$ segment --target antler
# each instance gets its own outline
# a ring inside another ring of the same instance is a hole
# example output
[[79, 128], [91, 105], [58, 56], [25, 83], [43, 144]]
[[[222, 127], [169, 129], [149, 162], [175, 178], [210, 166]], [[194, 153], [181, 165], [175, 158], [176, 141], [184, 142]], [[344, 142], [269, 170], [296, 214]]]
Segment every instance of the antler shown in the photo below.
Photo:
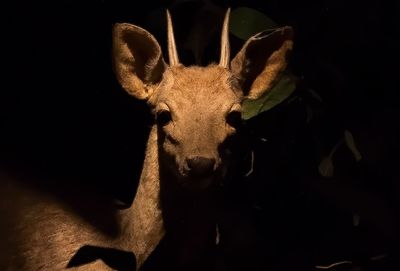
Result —
[[170, 66], [178, 65], [179, 64], [179, 60], [176, 47], [173, 28], [171, 17], [169, 10], [167, 10], [167, 24], [168, 42], [168, 46], [169, 62]]
[[228, 8], [225, 15], [221, 37], [221, 52], [219, 65], [226, 68], [229, 68], [230, 54], [229, 35], [229, 22], [230, 12], [230, 8]]

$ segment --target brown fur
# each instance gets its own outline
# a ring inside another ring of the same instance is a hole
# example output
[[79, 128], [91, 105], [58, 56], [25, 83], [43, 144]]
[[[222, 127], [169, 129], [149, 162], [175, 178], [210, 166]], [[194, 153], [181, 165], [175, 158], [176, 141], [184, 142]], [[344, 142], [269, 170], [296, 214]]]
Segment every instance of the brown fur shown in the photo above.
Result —
[[[185, 67], [179, 64], [170, 66], [166, 65], [162, 57], [160, 46], [151, 34], [137, 26], [126, 24], [116, 24], [114, 28], [113, 55], [116, 77], [125, 91], [139, 99], [146, 99], [156, 117], [161, 118], [160, 113], [171, 117], [166, 123], [154, 125], [151, 130], [137, 194], [131, 207], [124, 210], [113, 209], [109, 212], [100, 209], [99, 215], [109, 215], [113, 230], [108, 232], [101, 231], [96, 223], [89, 223], [54, 198], [11, 184], [6, 186], [4, 195], [13, 195], [12, 199], [5, 197], [1, 206], [14, 206], [17, 214], [0, 229], [8, 238], [6, 244], [10, 245], [9, 253], [3, 254], [0, 263], [7, 270], [63, 270], [81, 247], [87, 245], [119, 249], [135, 253], [138, 269], [165, 235], [173, 249], [169, 251], [178, 267], [186, 266], [204, 251], [209, 236], [215, 235], [215, 193], [211, 188], [224, 178], [229, 160], [229, 150], [221, 148], [226, 139], [235, 134], [235, 128], [226, 120], [229, 113], [239, 111], [243, 97], [256, 98], [262, 95], [286, 66], [286, 54], [291, 48], [291, 28], [285, 27], [267, 35], [261, 34], [251, 38], [231, 63], [232, 70], [225, 66], [213, 65], [206, 67]], [[212, 162], [212, 173], [201, 177], [192, 177], [193, 170], [187, 162], [192, 157], [199, 157]], [[111, 270], [105, 263], [97, 260], [78, 267], [79, 270]], [[6, 207], [1, 212], [14, 212]], [[11, 179], [3, 175], [2, 180]]]

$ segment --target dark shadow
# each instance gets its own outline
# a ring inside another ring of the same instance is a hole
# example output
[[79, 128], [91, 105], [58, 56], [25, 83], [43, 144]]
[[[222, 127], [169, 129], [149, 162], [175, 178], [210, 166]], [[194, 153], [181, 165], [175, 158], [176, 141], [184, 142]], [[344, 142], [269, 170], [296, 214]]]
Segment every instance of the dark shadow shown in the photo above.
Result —
[[68, 263], [67, 268], [71, 268], [91, 263], [99, 259], [103, 261], [106, 265], [115, 270], [123, 271], [124, 270], [136, 270], [136, 260], [135, 255], [131, 252], [129, 252], [111, 248], [96, 247], [94, 246], [86, 245], [81, 247]]

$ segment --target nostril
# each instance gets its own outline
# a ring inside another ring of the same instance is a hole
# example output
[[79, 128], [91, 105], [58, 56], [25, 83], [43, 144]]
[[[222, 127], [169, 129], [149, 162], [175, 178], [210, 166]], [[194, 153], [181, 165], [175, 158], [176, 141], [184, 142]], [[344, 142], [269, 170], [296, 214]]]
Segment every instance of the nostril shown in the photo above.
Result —
[[205, 177], [209, 175], [214, 171], [215, 159], [213, 158], [207, 158], [199, 156], [195, 156], [187, 159], [186, 160], [191, 175], [197, 177]]

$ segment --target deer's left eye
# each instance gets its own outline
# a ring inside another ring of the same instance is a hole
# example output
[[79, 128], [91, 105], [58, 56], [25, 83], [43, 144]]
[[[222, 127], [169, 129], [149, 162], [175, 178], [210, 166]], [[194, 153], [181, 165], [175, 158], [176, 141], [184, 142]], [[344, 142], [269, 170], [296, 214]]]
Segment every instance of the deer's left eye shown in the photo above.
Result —
[[226, 120], [227, 124], [234, 128], [238, 128], [242, 122], [241, 116], [241, 112], [239, 111], [234, 110], [234, 111], [229, 112], [227, 116], [226, 115]]
[[165, 126], [172, 121], [172, 117], [170, 111], [166, 110], [159, 110], [156, 114], [156, 120], [157, 124], [161, 126]]

